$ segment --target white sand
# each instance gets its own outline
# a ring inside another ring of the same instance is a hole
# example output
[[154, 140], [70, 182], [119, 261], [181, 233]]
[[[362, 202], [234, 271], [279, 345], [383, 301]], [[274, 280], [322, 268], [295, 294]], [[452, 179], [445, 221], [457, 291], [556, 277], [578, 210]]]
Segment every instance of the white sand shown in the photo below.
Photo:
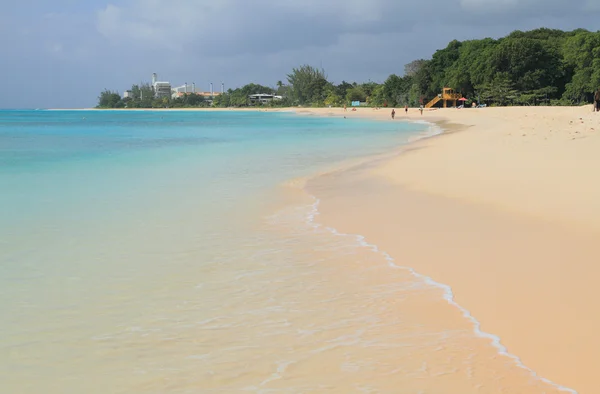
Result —
[[[600, 351], [600, 303], [595, 291], [597, 279], [600, 275], [600, 139], [600, 114], [592, 113], [591, 106], [558, 108], [538, 107], [513, 108], [449, 109], [426, 112], [422, 117], [414, 108], [408, 116], [397, 110], [397, 120], [404, 117], [444, 122], [450, 133], [413, 144], [408, 151], [388, 161], [356, 171], [316, 178], [308, 186], [309, 191], [322, 199], [320, 221], [341, 231], [362, 234], [403, 263], [453, 288], [457, 302], [471, 311], [482, 324], [483, 330], [500, 336], [510, 352], [520, 357], [526, 365], [552, 381], [585, 393], [596, 392], [596, 358]], [[390, 120], [388, 110], [361, 109], [344, 113], [342, 109], [310, 110], [313, 114], [354, 117], [365, 116]]]

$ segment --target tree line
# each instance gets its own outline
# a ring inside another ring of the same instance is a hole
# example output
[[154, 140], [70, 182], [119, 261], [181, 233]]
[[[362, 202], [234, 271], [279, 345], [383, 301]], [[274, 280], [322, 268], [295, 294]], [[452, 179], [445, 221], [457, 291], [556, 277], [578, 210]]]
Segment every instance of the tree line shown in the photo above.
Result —
[[154, 93], [154, 89], [150, 83], [133, 84], [129, 92], [129, 97], [122, 97], [118, 92], [105, 89], [98, 98], [98, 103], [97, 108], [166, 108], [164, 107], [175, 108], [210, 107], [210, 101], [199, 95], [185, 95], [175, 98], [168, 97], [156, 98]]
[[295, 68], [287, 75], [286, 82], [278, 81], [274, 87], [251, 84], [235, 89], [230, 89], [210, 103], [201, 98], [154, 99], [151, 85], [135, 85], [143, 98], [137, 98], [132, 87], [132, 97], [127, 102], [114, 92], [104, 91], [99, 98], [99, 107], [168, 107], [198, 106], [237, 107], [249, 105], [248, 95], [262, 93], [280, 95], [283, 99], [270, 102], [269, 106], [311, 106], [315, 107], [348, 105], [355, 100], [371, 106], [417, 106], [425, 103], [439, 94], [444, 86], [453, 88], [471, 101], [493, 105], [573, 105], [591, 102], [595, 91], [600, 87], [600, 32], [592, 32], [582, 29], [567, 32], [554, 29], [541, 28], [525, 32], [517, 31], [498, 39], [489, 38], [464, 41], [453, 40], [444, 48], [436, 51], [430, 59], [418, 59], [404, 66], [402, 73], [392, 74], [382, 83], [369, 82], [363, 83], [341, 81], [338, 85], [330, 82], [324, 70], [307, 65]]

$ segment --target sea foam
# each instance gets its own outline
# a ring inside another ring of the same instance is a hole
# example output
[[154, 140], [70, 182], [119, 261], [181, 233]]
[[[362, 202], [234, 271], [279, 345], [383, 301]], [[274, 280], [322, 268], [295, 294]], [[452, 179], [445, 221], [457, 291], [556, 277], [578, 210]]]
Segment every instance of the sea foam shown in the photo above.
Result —
[[368, 249], [375, 253], [382, 255], [387, 262], [390, 268], [409, 271], [411, 275], [429, 285], [443, 290], [443, 297], [449, 304], [459, 309], [464, 317], [472, 323], [473, 327], [473, 331], [478, 337], [489, 339], [491, 344], [497, 349], [499, 354], [509, 358], [514, 362], [516, 366], [529, 372], [533, 378], [545, 383], [559, 390], [573, 394], [578, 394], [576, 390], [559, 384], [541, 376], [532, 369], [525, 365], [518, 356], [509, 352], [507, 348], [503, 345], [499, 336], [486, 332], [481, 329], [481, 324], [471, 313], [471, 312], [456, 302], [454, 298], [454, 294], [451, 286], [438, 282], [427, 276], [419, 273], [411, 267], [397, 264], [395, 259], [388, 253], [382, 250], [376, 245], [368, 242], [365, 236], [361, 235], [343, 233], [334, 228], [325, 226], [317, 222], [316, 218], [320, 214], [319, 209], [320, 200], [316, 196], [310, 195], [315, 200], [312, 204], [308, 206], [308, 212], [305, 218], [306, 223], [315, 230], [323, 229], [336, 236], [342, 237], [346, 237], [355, 241], [357, 246]]

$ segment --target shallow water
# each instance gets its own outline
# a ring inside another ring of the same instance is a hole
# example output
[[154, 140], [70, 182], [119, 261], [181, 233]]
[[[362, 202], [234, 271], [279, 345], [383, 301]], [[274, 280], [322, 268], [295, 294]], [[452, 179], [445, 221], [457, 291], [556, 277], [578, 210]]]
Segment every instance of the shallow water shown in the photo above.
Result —
[[[2, 322], [0, 326], [0, 382], [13, 392], [97, 392], [131, 392], [131, 383], [141, 379], [144, 363], [173, 363], [150, 342], [136, 341], [158, 332], [167, 337], [177, 334], [176, 327], [196, 324], [205, 317], [180, 308], [188, 302], [198, 302], [227, 295], [227, 287], [215, 293], [206, 291], [241, 274], [249, 258], [277, 247], [270, 238], [258, 239], [254, 229], [277, 200], [272, 190], [283, 181], [316, 171], [347, 159], [380, 152], [400, 143], [422, 128], [405, 124], [376, 123], [335, 118], [296, 117], [290, 114], [157, 112], [0, 111], [0, 286]], [[185, 361], [186, 354], [174, 352], [172, 356]]]
[[276, 393], [335, 393], [456, 392], [490, 393], [513, 392], [550, 393], [554, 390], [498, 352], [489, 339], [476, 335], [472, 323], [460, 309], [448, 303], [447, 290], [416, 275], [359, 238], [319, 226], [317, 201], [290, 182], [349, 160], [382, 153], [428, 131], [426, 125], [308, 117], [272, 113], [108, 112], [0, 112], [0, 294], [2, 298], [0, 332], [0, 392], [23, 393], [222, 393], [237, 392]]

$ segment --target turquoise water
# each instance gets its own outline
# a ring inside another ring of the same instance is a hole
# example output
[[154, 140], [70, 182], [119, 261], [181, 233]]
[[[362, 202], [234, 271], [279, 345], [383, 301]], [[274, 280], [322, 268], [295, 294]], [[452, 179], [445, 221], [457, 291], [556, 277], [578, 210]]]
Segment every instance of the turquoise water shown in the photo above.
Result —
[[[460, 393], [557, 392], [510, 359], [500, 357], [488, 337], [478, 335], [462, 310], [448, 303], [448, 287], [435, 285], [405, 269], [392, 269], [391, 265], [410, 265], [399, 256], [389, 256], [357, 235], [344, 235], [319, 224], [318, 202], [288, 181], [325, 171], [358, 158], [385, 153], [415, 137], [435, 131], [422, 124], [257, 112], [0, 111], [0, 374], [0, 393], [44, 394], [341, 393], [438, 393], [452, 388]], [[344, 165], [347, 170], [319, 178], [325, 193], [354, 194], [355, 183], [342, 182], [362, 173]], [[376, 194], [375, 183], [368, 180], [360, 187]]]
[[[0, 386], [2, 392], [34, 393], [117, 392], [165, 392], [165, 385], [152, 385], [139, 371], [152, 369], [159, 360], [184, 358], [174, 353], [147, 354], [157, 343], [138, 345], [132, 333], [145, 337], [154, 331], [174, 335], [172, 331], [190, 320], [201, 321], [210, 313], [202, 309], [182, 315], [172, 315], [187, 297], [219, 303], [218, 291], [226, 298], [236, 293], [236, 287], [226, 287], [231, 278], [245, 277], [249, 261], [259, 264], [256, 256], [266, 255], [290, 241], [256, 232], [277, 186], [290, 179], [305, 176], [354, 158], [386, 152], [427, 129], [424, 125], [326, 117], [298, 116], [290, 113], [238, 112], [0, 111], [0, 299], [0, 352]], [[166, 379], [170, 376], [164, 367], [154, 370]], [[170, 319], [178, 320], [175, 327], [162, 322]], [[126, 348], [119, 358], [111, 352]], [[278, 257], [291, 262], [293, 256]]]
[[[62, 226], [65, 220], [110, 215], [121, 215], [130, 209], [155, 208], [155, 198], [178, 195], [180, 199], [196, 198], [200, 205], [218, 207], [241, 198], [241, 194], [254, 193], [292, 177], [309, 174], [315, 170], [349, 158], [376, 153], [403, 142], [418, 126], [398, 123], [394, 125], [336, 118], [299, 117], [288, 114], [232, 112], [197, 113], [185, 112], [148, 112], [14, 111], [0, 113], [0, 215], [3, 219], [2, 231], [27, 231], [42, 224]], [[189, 195], [203, 184], [201, 194], [194, 196]]]

